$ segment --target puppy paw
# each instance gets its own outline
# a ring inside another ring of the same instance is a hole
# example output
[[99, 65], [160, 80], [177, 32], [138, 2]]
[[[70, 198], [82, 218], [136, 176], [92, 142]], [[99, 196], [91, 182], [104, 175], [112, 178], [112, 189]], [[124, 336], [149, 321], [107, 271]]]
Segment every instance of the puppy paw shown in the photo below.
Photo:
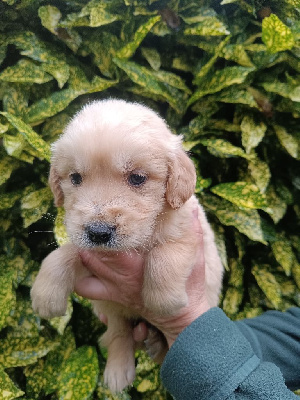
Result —
[[49, 319], [51, 318], [65, 315], [67, 308], [67, 299], [65, 295], [57, 293], [43, 291], [42, 293], [39, 288], [35, 284], [31, 290], [32, 305], [34, 312], [42, 318]]
[[147, 354], [158, 364], [162, 364], [163, 361], [168, 350], [168, 347], [167, 342], [163, 334], [158, 330], [154, 328], [150, 327], [148, 331], [148, 335], [146, 340], [144, 342], [146, 349]]
[[119, 364], [115, 363], [107, 364], [104, 373], [104, 382], [109, 388], [112, 393], [117, 393], [122, 391], [128, 386], [132, 384], [135, 378], [135, 368], [134, 364], [130, 365]]

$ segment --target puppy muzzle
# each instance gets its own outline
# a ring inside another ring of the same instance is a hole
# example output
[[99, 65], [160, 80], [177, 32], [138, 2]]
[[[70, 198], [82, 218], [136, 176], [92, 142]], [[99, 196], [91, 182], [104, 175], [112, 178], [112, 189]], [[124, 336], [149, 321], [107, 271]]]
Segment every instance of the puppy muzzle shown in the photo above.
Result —
[[105, 223], [99, 222], [94, 222], [90, 224], [88, 224], [85, 228], [85, 232], [88, 240], [92, 245], [99, 246], [110, 246], [114, 241], [116, 231], [116, 227]]

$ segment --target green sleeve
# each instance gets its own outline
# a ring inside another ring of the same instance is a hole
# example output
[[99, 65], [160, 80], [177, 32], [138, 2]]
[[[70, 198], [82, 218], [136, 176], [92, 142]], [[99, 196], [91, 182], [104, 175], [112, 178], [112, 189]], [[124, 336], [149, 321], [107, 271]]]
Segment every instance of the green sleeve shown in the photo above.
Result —
[[294, 307], [285, 312], [275, 311], [267, 311], [259, 317], [237, 321], [236, 324], [240, 330], [250, 343], [255, 354], [262, 360], [272, 362], [279, 367], [285, 380], [286, 385], [293, 390], [300, 388], [300, 308]]
[[254, 352], [249, 342], [234, 323], [218, 308], [212, 308], [196, 320], [179, 335], [167, 354], [161, 369], [162, 382], [176, 400], [226, 400], [247, 400], [276, 400], [299, 399], [285, 385], [281, 372], [274, 364], [261, 361]]

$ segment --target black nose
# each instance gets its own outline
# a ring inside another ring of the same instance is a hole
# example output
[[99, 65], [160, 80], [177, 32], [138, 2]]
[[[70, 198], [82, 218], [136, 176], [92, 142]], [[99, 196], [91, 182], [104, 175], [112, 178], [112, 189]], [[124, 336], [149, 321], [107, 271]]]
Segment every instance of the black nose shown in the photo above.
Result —
[[96, 222], [86, 226], [85, 230], [88, 238], [91, 243], [98, 245], [104, 245], [111, 241], [114, 235], [116, 229], [115, 226], [112, 226], [104, 223], [98, 222]]

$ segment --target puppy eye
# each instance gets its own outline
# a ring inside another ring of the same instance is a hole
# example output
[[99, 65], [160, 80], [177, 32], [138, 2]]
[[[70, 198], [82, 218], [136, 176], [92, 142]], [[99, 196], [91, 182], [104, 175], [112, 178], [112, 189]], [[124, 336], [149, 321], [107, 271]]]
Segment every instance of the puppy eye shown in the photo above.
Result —
[[82, 182], [82, 176], [78, 173], [74, 173], [70, 175], [70, 177], [72, 185], [77, 186], [79, 186]]
[[136, 173], [131, 173], [128, 178], [128, 180], [129, 184], [133, 186], [138, 187], [145, 183], [148, 177], [142, 174]]

